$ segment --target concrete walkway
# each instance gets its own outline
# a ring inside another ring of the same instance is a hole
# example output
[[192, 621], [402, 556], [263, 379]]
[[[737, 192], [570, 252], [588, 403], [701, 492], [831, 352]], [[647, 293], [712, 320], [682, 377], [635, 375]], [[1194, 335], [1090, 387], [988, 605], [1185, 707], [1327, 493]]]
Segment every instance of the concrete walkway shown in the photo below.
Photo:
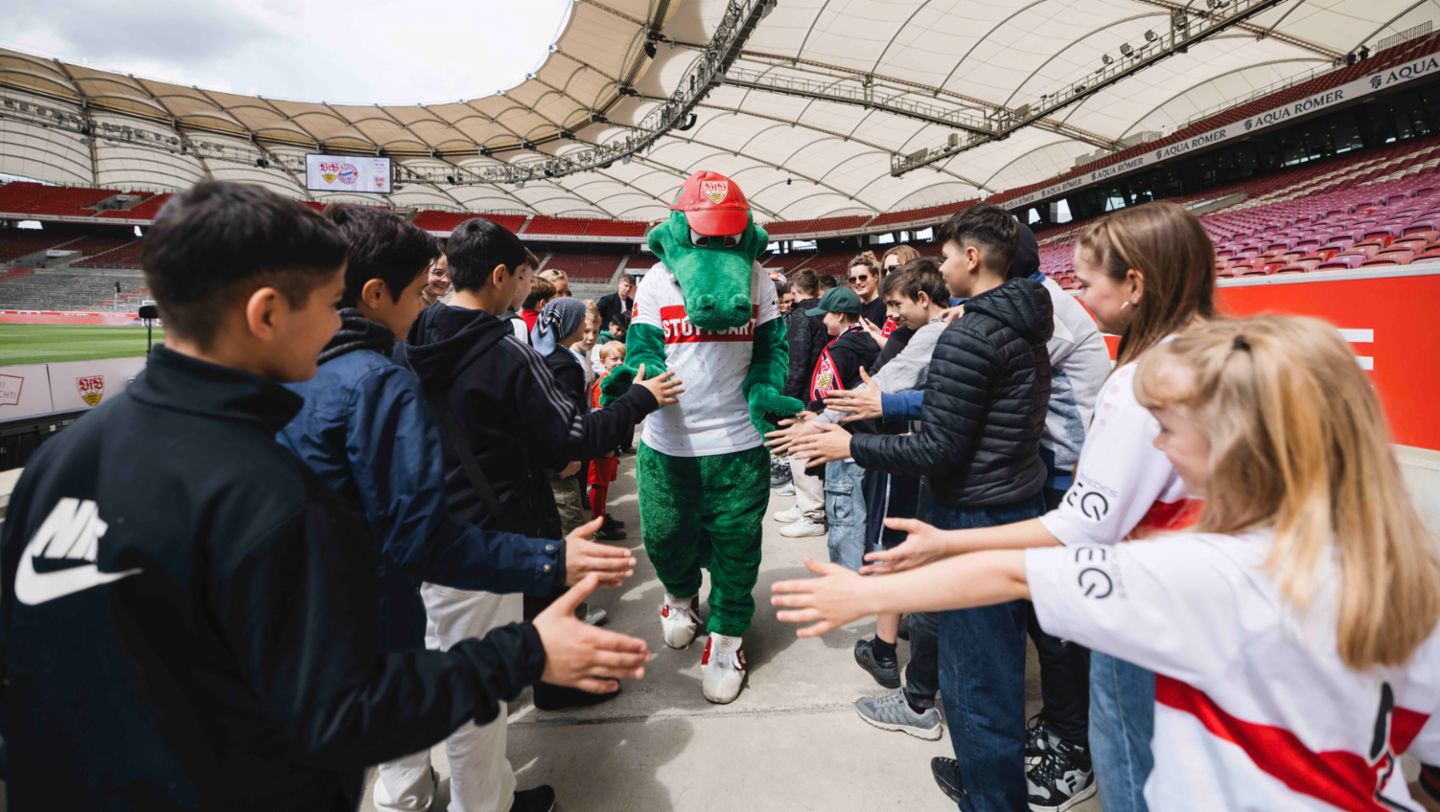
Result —
[[[852, 661], [852, 644], [873, 629], [864, 621], [815, 641], [796, 639], [793, 627], [776, 621], [768, 601], [771, 583], [804, 574], [803, 557], [826, 558], [825, 538], [789, 539], [780, 536], [778, 523], [767, 517], [755, 622], [745, 644], [751, 674], [746, 691], [729, 706], [711, 705], [700, 694], [701, 641], [684, 652], [667, 649], [660, 638], [657, 612], [663, 594], [639, 540], [633, 457], [625, 457], [612, 495], [613, 513], [628, 524], [630, 539], [621, 543], [634, 549], [640, 565], [627, 588], [599, 592], [593, 603], [610, 611], [610, 628], [645, 638], [657, 654], [642, 682], [626, 684], [621, 697], [580, 711], [538, 712], [524, 694], [510, 714], [509, 756], [521, 788], [553, 784], [563, 812], [792, 810], [955, 810], [930, 778], [929, 758], [950, 753], [948, 738], [933, 743], [871, 727], [858, 719], [852, 704], [859, 696], [886, 693]], [[437, 811], [448, 798], [448, 766], [440, 746], [432, 757], [443, 781]], [[1033, 672], [1026, 681], [1032, 712], [1038, 701], [1038, 687]], [[792, 505], [792, 498], [772, 496], [770, 514]], [[1093, 800], [1075, 809], [1092, 812], [1100, 807]], [[909, 656], [902, 641], [901, 662]], [[373, 810], [368, 795], [363, 810]]]

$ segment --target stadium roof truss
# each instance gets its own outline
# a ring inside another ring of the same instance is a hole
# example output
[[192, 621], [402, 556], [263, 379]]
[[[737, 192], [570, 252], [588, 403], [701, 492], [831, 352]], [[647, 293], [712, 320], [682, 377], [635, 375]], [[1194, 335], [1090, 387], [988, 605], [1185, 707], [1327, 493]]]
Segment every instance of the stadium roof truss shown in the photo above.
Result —
[[1054, 177], [1088, 156], [1172, 132], [1195, 118], [1330, 68], [1360, 47], [1440, 18], [1440, 0], [782, 0], [576, 0], [569, 22], [540, 69], [505, 93], [444, 104], [367, 106], [287, 101], [207, 91], [0, 49], [0, 172], [54, 182], [131, 189], [174, 189], [208, 176], [257, 182], [298, 198], [333, 200], [304, 190], [303, 154], [316, 151], [388, 156], [396, 160], [394, 206], [658, 220], [684, 177], [701, 167], [728, 174], [744, 186], [760, 220], [863, 215], [975, 198]]

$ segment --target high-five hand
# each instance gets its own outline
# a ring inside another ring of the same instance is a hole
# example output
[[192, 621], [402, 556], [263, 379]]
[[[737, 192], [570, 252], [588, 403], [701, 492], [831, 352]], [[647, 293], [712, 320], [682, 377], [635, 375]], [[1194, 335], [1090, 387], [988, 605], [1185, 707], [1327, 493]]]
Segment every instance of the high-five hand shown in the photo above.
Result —
[[773, 585], [771, 602], [773, 606], [782, 607], [776, 616], [780, 621], [801, 624], [812, 624], [796, 630], [799, 637], [816, 637], [874, 612], [868, 605], [867, 582], [857, 573], [837, 564], [817, 562], [807, 557], [805, 561], [806, 568], [819, 577], [814, 578], [782, 581]]
[[655, 397], [660, 406], [670, 405], [678, 402], [678, 396], [684, 392], [683, 383], [680, 379], [676, 378], [674, 371], [667, 370], [658, 377], [651, 379], [646, 379], [645, 366], [641, 364], [635, 374], [633, 381], [633, 385], [641, 386], [649, 390]]
[[806, 463], [807, 467], [826, 462], [843, 460], [850, 457], [851, 435], [838, 424], [814, 423], [819, 432], [798, 438], [790, 446], [792, 454], [795, 458]]
[[636, 562], [632, 551], [595, 542], [593, 536], [603, 524], [605, 518], [601, 516], [577, 528], [566, 537], [565, 563], [567, 585], [574, 585], [589, 574], [594, 573], [599, 577], [599, 586], [616, 587], [621, 585], [633, 574]]
[[920, 520], [901, 518], [886, 518], [884, 524], [891, 529], [902, 531], [908, 534], [904, 542], [892, 548], [868, 553], [864, 557], [868, 564], [861, 567], [860, 574], [882, 574], [899, 572], [925, 565], [950, 554], [944, 541], [945, 532]]
[[533, 624], [542, 641], [546, 658], [542, 680], [551, 684], [575, 687], [591, 693], [612, 693], [619, 690], [619, 679], [641, 679], [644, 675], [644, 666], [651, 658], [646, 641], [590, 626], [577, 619], [575, 613], [580, 604], [593, 592], [599, 582], [597, 576], [591, 574], [559, 598], [534, 619]]
[[826, 408], [848, 413], [840, 422], [847, 423], [862, 420], [879, 418], [883, 416], [882, 399], [882, 392], [873, 382], [867, 371], [862, 367], [859, 373], [865, 386], [850, 390], [839, 390], [829, 393], [825, 399]]

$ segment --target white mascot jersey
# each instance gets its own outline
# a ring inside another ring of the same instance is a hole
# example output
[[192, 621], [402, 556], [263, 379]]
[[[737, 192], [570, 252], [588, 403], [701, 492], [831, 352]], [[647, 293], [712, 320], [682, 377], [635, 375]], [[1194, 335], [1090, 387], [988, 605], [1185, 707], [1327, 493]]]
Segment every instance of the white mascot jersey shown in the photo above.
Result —
[[763, 439], [750, 423], [748, 404], [741, 387], [753, 360], [755, 329], [781, 316], [774, 284], [759, 263], [753, 263], [751, 285], [752, 317], [748, 325], [717, 332], [696, 329], [688, 319], [682, 293], [675, 278], [663, 263], [651, 267], [639, 284], [632, 323], [651, 325], [663, 333], [667, 369], [675, 372], [685, 388], [677, 403], [660, 409], [646, 417], [641, 439], [649, 447], [668, 456], [699, 457], [748, 450], [763, 444]]

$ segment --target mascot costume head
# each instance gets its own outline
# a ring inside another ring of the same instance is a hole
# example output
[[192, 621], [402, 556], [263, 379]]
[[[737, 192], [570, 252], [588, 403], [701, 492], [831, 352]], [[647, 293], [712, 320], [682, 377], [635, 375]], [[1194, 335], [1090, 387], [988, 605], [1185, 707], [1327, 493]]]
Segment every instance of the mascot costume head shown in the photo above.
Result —
[[694, 175], [683, 185], [667, 220], [653, 228], [647, 239], [649, 247], [675, 277], [684, 296], [687, 314], [693, 326], [704, 330], [719, 331], [743, 326], [753, 318], [751, 281], [753, 264], [768, 244], [768, 234], [754, 223], [746, 198], [738, 185], [717, 173], [702, 171]]

